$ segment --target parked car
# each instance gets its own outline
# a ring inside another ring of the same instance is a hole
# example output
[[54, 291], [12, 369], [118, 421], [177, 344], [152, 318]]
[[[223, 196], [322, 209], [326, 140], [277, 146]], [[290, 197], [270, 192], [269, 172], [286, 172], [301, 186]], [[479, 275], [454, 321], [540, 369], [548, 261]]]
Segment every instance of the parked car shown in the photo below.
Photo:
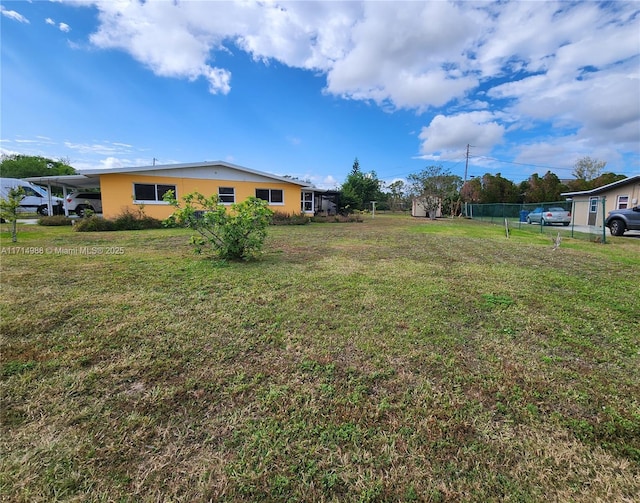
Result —
[[640, 230], [640, 206], [636, 206], [632, 208], [613, 210], [609, 212], [605, 221], [605, 226], [609, 227], [611, 234], [617, 236], [622, 236], [626, 230]]
[[50, 197], [47, 190], [24, 180], [12, 178], [0, 178], [0, 195], [4, 200], [8, 199], [10, 190], [20, 188], [24, 191], [24, 196], [20, 202], [18, 211], [22, 213], [29, 212], [34, 212], [44, 216], [48, 215], [48, 203], [51, 202], [52, 208], [54, 214], [63, 214], [63, 199], [55, 196]]
[[85, 215], [86, 211], [90, 211], [94, 213], [102, 213], [102, 209], [101, 192], [73, 192], [66, 197], [66, 206], [69, 212], [73, 212], [82, 217]]
[[540, 207], [535, 209], [527, 215], [526, 219], [527, 223], [538, 223], [542, 225], [549, 225], [557, 223], [567, 226], [571, 223], [571, 212], [561, 207], [550, 207], [548, 208]]

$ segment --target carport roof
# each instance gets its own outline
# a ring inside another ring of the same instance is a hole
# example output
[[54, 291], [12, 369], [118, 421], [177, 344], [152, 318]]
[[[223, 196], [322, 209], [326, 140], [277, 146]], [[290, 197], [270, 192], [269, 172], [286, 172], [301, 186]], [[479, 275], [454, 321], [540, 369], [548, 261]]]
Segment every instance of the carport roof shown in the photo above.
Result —
[[38, 185], [63, 187], [75, 189], [87, 189], [100, 188], [100, 177], [96, 174], [79, 174], [77, 175], [67, 175], [51, 176], [33, 177], [25, 178], [25, 180]]

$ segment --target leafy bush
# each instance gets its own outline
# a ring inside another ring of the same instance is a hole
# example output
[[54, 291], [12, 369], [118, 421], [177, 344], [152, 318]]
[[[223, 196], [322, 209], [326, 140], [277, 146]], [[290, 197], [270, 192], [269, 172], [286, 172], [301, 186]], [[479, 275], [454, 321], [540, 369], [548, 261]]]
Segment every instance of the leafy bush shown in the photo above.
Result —
[[77, 220], [76, 221], [73, 227], [74, 230], [78, 232], [89, 232], [112, 231], [116, 230], [114, 223], [110, 220], [98, 217], [98, 216], [93, 215], [88, 217]]
[[262, 248], [266, 235], [266, 231], [273, 214], [269, 208], [266, 201], [253, 197], [239, 203], [234, 203], [228, 208], [218, 202], [218, 195], [207, 197], [197, 192], [188, 194], [182, 198], [182, 203], [176, 200], [171, 190], [163, 198], [177, 209], [166, 221], [167, 225], [180, 225], [191, 228], [198, 232], [200, 236], [194, 236], [191, 241], [198, 253], [202, 252], [203, 246], [210, 246], [221, 259], [239, 259], [248, 260], [258, 254]]
[[362, 215], [357, 213], [352, 213], [347, 215], [340, 214], [328, 216], [316, 216], [312, 217], [311, 221], [315, 223], [342, 223], [363, 222]]
[[311, 218], [303, 214], [290, 214], [282, 212], [274, 212], [270, 224], [273, 225], [305, 225], [311, 222]]
[[116, 230], [135, 230], [156, 229], [162, 227], [162, 221], [146, 215], [142, 209], [134, 212], [129, 209], [125, 209], [122, 213], [115, 218], [113, 222]]
[[66, 216], [62, 215], [55, 215], [53, 216], [45, 216], [38, 219], [38, 225], [45, 226], [68, 226], [72, 225], [73, 221], [72, 219]]
[[81, 232], [111, 231], [134, 230], [157, 229], [162, 227], [162, 221], [145, 215], [143, 209], [136, 212], [126, 209], [113, 220], [102, 218], [92, 215], [76, 221], [74, 226], [74, 230]]

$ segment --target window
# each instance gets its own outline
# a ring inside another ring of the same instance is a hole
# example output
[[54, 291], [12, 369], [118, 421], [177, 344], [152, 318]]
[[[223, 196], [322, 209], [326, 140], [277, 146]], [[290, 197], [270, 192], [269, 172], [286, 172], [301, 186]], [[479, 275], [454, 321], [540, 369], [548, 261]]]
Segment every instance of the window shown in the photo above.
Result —
[[617, 207], [617, 209], [624, 209], [628, 208], [629, 198], [629, 196], [624, 195], [626, 196], [618, 196]]
[[266, 201], [270, 204], [284, 204], [283, 194], [283, 190], [279, 189], [256, 189], [255, 193], [257, 198], [262, 199]]
[[21, 186], [17, 188], [22, 188], [24, 192], [24, 195], [30, 197], [37, 197], [41, 198], [45, 196], [37, 192], [32, 188], [27, 186]]
[[589, 212], [592, 213], [597, 213], [598, 202], [598, 198], [596, 197], [591, 197], [589, 201], [590, 206], [589, 208]]
[[224, 204], [230, 204], [235, 202], [235, 189], [232, 187], [219, 187], [218, 192], [219, 200]]
[[313, 194], [312, 192], [302, 191], [301, 206], [301, 211], [304, 212], [313, 212]]
[[75, 194], [75, 198], [77, 199], [90, 200], [97, 200], [101, 199], [101, 193], [97, 192], [91, 192], [87, 193], [79, 193]]
[[177, 197], [175, 185], [153, 184], [136, 184], [134, 186], [134, 198], [135, 202], [141, 201], [163, 203], [163, 197], [170, 190], [174, 192], [174, 197]]

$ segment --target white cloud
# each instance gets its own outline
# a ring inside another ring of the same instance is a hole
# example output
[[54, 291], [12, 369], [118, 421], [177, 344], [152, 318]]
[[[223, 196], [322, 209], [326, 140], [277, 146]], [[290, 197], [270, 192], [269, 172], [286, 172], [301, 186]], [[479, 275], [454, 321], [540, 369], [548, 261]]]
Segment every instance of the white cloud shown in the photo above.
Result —
[[[101, 24], [97, 32], [90, 37], [92, 43], [101, 48], [116, 48], [125, 50], [160, 76], [185, 78], [192, 80], [202, 77], [208, 79], [211, 93], [229, 93], [231, 73], [227, 70], [210, 66], [207, 62], [211, 51], [219, 46], [221, 35], [205, 27], [207, 16], [197, 10], [208, 3], [202, 2], [188, 2], [181, 4], [160, 2], [136, 3], [106, 1], [97, 3], [100, 13]], [[209, 5], [224, 5], [218, 2]], [[218, 29], [223, 29], [221, 23]]]
[[636, 2], [494, 2], [252, 2], [133, 2], [106, 0], [86, 1], [82, 5], [94, 5], [99, 11], [99, 27], [89, 40], [98, 47], [124, 50], [159, 76], [190, 79], [206, 78], [211, 94], [228, 94], [231, 90], [231, 71], [214, 64], [216, 53], [245, 50], [258, 62], [275, 60], [292, 67], [315, 71], [326, 78], [325, 92], [350, 99], [371, 101], [391, 111], [399, 108], [438, 114], [424, 127], [420, 136], [422, 155], [443, 155], [469, 143], [488, 151], [516, 130], [546, 123], [575, 130], [579, 138], [597, 145], [611, 144], [636, 153], [640, 142], [639, 43], [640, 18]]
[[312, 174], [306, 174], [298, 177], [302, 180], [308, 180], [314, 186], [320, 189], [328, 190], [335, 189], [340, 185], [337, 179], [331, 175], [325, 176], [319, 176]]
[[60, 22], [62, 23], [59, 23], [59, 27], [60, 31], [67, 33], [71, 30], [70, 26], [68, 24], [64, 23]]
[[506, 128], [498, 122], [498, 118], [493, 113], [486, 111], [467, 112], [452, 116], [436, 115], [428, 126], [423, 127], [419, 137], [422, 141], [421, 152], [430, 159], [434, 156], [449, 157], [453, 154], [456, 158], [460, 156], [461, 147], [467, 144], [473, 145], [475, 153], [487, 152], [494, 146], [502, 141]]
[[462, 55], [466, 42], [480, 30], [474, 22], [474, 12], [464, 13], [457, 5], [441, 2], [417, 2], [403, 3], [400, 9], [396, 3], [386, 2], [367, 2], [364, 15], [355, 25], [351, 37], [351, 47], [346, 48], [344, 57], [334, 63], [327, 76], [327, 91], [356, 99], [371, 99], [378, 103], [389, 102], [396, 107], [424, 109], [430, 106], [441, 106], [456, 98], [461, 98], [477, 84], [477, 78], [461, 69]]
[[46, 24], [54, 26], [55, 25], [55, 21], [54, 20], [50, 18], [46, 18], [45, 21]]
[[19, 22], [28, 24], [30, 23], [28, 19], [16, 11], [7, 9], [2, 5], [0, 5], [0, 13], [4, 16], [8, 18]]
[[103, 168], [108, 168], [106, 169], [115, 168], [125, 167], [128, 165], [123, 162], [123, 160], [115, 157], [107, 157], [107, 158], [100, 160], [100, 167]]
[[16, 150], [7, 149], [3, 147], [0, 147], [0, 156], [9, 156], [18, 155], [22, 154], [22, 152], [14, 151]]
[[82, 154], [89, 154], [106, 155], [127, 153], [131, 150], [127, 144], [107, 142], [88, 144], [76, 143], [65, 141], [64, 146], [69, 149]]

